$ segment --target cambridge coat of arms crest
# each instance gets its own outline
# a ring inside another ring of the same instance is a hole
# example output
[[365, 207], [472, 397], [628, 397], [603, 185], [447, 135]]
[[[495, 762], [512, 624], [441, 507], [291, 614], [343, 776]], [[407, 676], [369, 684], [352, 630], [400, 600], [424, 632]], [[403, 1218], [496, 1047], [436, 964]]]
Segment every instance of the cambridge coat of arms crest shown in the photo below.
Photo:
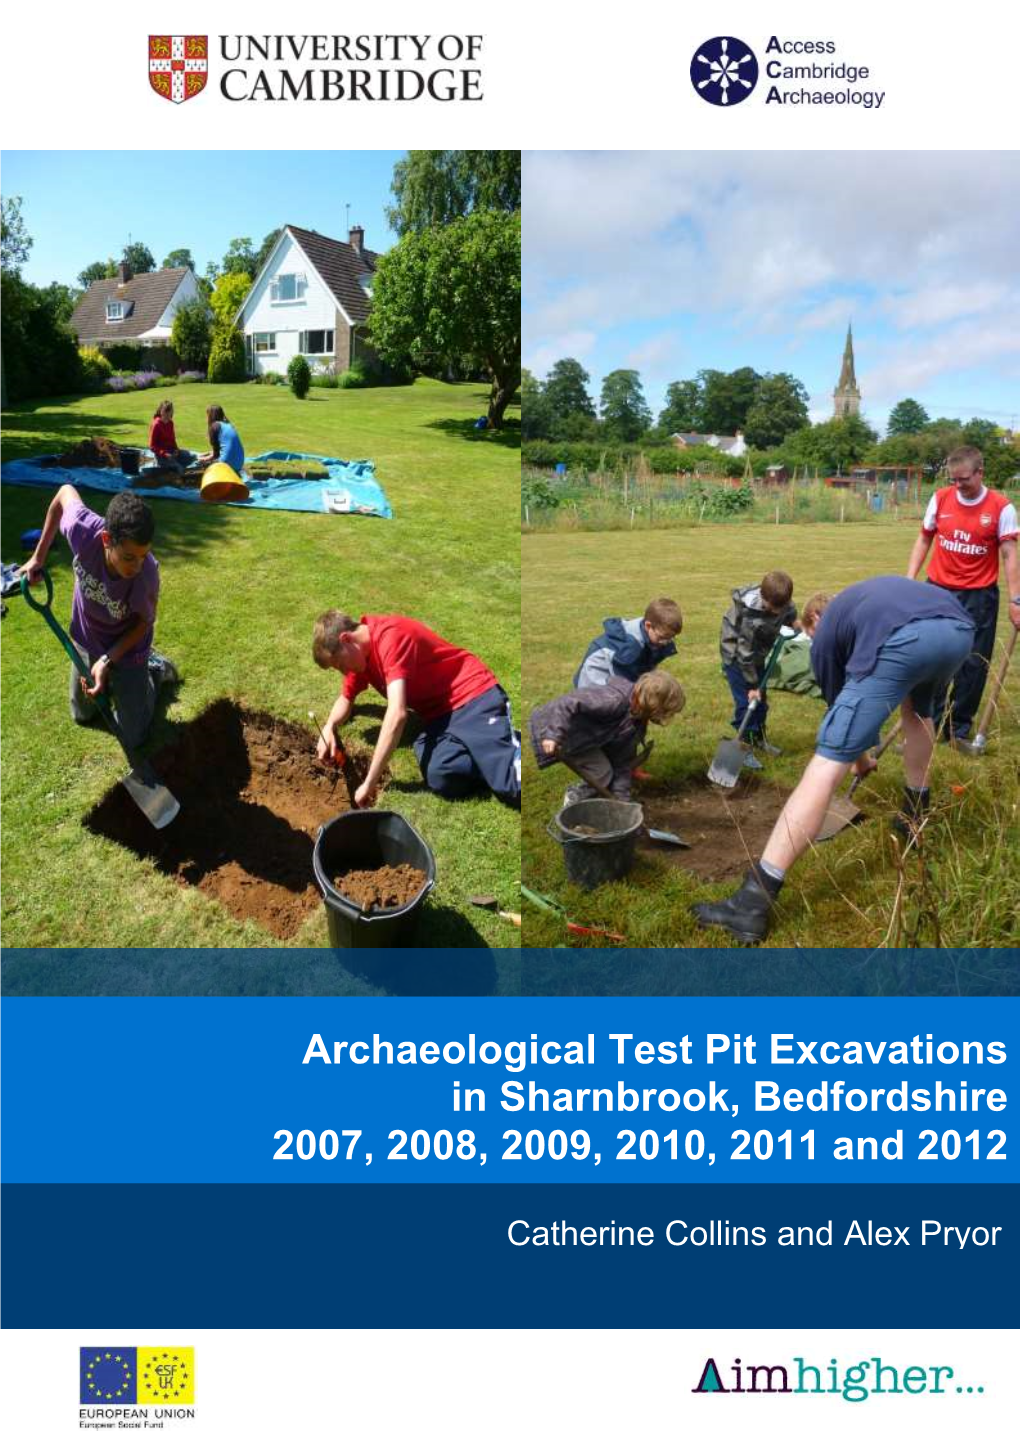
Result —
[[148, 62], [150, 86], [160, 95], [176, 104], [180, 104], [196, 95], [205, 88], [208, 76], [208, 37], [197, 35], [149, 35]]

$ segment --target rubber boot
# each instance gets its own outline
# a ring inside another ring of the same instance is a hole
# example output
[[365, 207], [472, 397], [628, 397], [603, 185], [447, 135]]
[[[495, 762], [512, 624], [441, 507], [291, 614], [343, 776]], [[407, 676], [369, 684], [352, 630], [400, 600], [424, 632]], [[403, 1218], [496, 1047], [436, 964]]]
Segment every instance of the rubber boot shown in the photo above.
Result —
[[930, 791], [929, 787], [919, 788], [905, 786], [903, 790], [903, 798], [900, 811], [892, 821], [892, 829], [907, 842], [917, 834], [929, 810], [930, 798]]
[[782, 883], [768, 876], [754, 866], [746, 875], [741, 887], [729, 897], [719, 902], [696, 904], [693, 910], [699, 925], [703, 927], [720, 926], [745, 943], [753, 944], [762, 941], [767, 934], [772, 906]]

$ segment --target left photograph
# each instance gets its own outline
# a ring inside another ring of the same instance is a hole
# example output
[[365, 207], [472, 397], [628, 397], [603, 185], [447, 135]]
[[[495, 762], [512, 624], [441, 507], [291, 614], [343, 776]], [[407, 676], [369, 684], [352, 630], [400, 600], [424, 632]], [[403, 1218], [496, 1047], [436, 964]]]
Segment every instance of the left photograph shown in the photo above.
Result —
[[[337, 994], [509, 992], [518, 984], [520, 853], [520, 153], [507, 151], [364, 152], [8, 152], [3, 155], [3, 511], [3, 942], [8, 949], [74, 948], [81, 990], [104, 989], [96, 950], [137, 948], [139, 974], [122, 977], [119, 990]], [[182, 986], [153, 980], [143, 951], [202, 950], [202, 971]], [[398, 953], [485, 947], [473, 976], [439, 961], [410, 970]], [[7, 991], [67, 991], [26, 957], [6, 970]], [[237, 982], [231, 949], [259, 948], [259, 978]]]

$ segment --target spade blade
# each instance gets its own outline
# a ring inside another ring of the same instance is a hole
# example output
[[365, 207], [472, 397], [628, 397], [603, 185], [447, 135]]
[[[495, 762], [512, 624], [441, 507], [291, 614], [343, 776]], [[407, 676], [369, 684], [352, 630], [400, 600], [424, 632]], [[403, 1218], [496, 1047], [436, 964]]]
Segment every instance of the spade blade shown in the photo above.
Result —
[[708, 779], [718, 785], [732, 789], [737, 785], [745, 757], [744, 747], [736, 739], [725, 739], [720, 742], [708, 772]]
[[159, 780], [151, 766], [146, 763], [137, 763], [122, 781], [125, 789], [153, 827], [162, 830], [175, 819], [180, 809], [179, 802]]
[[850, 826], [858, 824], [865, 819], [865, 813], [846, 796], [834, 796], [830, 802], [815, 840], [824, 841], [832, 838]]

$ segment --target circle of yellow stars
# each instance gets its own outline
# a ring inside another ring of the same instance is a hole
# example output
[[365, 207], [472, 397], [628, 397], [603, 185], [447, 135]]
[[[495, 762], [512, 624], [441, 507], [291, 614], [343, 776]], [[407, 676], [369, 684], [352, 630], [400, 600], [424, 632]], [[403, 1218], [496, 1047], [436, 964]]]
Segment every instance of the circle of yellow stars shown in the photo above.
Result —
[[[164, 1389], [161, 1385], [153, 1372], [154, 1380], [150, 1379], [150, 1371], [154, 1370], [155, 1363], [147, 1363], [143, 1372], [142, 1382], [149, 1390], [162, 1392], [165, 1397], [179, 1397], [184, 1390], [189, 1379], [189, 1375], [186, 1366], [181, 1366], [178, 1374], [179, 1386], [172, 1389]], [[170, 1354], [163, 1352], [161, 1358], [176, 1363], [180, 1361], [179, 1354]]]
[[[129, 1368], [129, 1364], [120, 1354], [102, 1353], [97, 1352], [86, 1370], [87, 1390], [106, 1400], [115, 1400], [120, 1398], [128, 1392], [132, 1374]], [[106, 1390], [95, 1382], [94, 1369], [104, 1361], [119, 1364], [123, 1373], [122, 1385], [112, 1391]]]

